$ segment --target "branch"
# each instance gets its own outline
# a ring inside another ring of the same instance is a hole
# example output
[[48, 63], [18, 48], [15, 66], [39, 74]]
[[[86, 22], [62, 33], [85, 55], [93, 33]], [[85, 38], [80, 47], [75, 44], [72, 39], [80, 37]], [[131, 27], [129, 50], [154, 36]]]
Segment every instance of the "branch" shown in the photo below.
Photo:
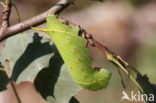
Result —
[[3, 13], [2, 16], [2, 22], [0, 30], [0, 37], [7, 31], [7, 27], [9, 27], [10, 26], [9, 21], [9, 19], [11, 11], [12, 3], [11, 5], [11, 0], [9, 2], [5, 2], [7, 3], [5, 4], [1, 2], [2, 3], [4, 8], [2, 12]]
[[18, 103], [23, 103], [21, 101], [18, 93], [13, 82], [11, 80], [10, 82], [11, 86], [13, 90], [13, 92], [14, 92], [17, 99]]
[[12, 88], [18, 102], [19, 103], [21, 103], [21, 100], [17, 91], [13, 82], [12, 80], [11, 82], [10, 76], [11, 78], [10, 67], [10, 59], [6, 59], [6, 66], [7, 66], [5, 70], [6, 73], [10, 81], [10, 84]]
[[20, 23], [14, 25], [6, 29], [6, 32], [2, 35], [0, 35], [0, 42], [7, 38], [16, 34], [24, 31], [30, 29], [31, 26], [36, 26], [41, 24], [45, 22], [47, 17], [48, 16], [52, 14], [58, 14], [62, 11], [71, 4], [69, 2], [65, 0], [62, 0], [59, 2], [54, 6], [47, 11], [37, 16], [31, 18]]

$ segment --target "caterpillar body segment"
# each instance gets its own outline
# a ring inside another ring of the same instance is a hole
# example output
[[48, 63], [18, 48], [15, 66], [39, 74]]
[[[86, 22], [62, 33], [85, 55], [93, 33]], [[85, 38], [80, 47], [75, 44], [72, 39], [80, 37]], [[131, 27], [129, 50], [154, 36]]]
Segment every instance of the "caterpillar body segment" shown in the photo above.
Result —
[[111, 76], [111, 72], [108, 71], [102, 68], [100, 69], [93, 69], [91, 65], [92, 64], [92, 60], [89, 56], [89, 49], [85, 47], [85, 38], [80, 36], [79, 35], [79, 28], [77, 27], [72, 28], [66, 25], [61, 22], [53, 15], [52, 15], [47, 18], [47, 25], [46, 29], [38, 29], [45, 32], [51, 37], [51, 38], [55, 44], [66, 65], [69, 71], [73, 78], [78, 84], [87, 89], [92, 90], [97, 90], [101, 89], [106, 88], [109, 82]]

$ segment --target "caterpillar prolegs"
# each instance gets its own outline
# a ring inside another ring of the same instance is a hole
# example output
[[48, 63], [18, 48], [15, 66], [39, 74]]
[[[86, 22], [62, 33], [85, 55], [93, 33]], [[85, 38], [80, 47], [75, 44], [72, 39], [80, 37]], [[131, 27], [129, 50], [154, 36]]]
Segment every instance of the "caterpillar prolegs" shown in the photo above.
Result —
[[37, 29], [43, 31], [49, 35], [55, 44], [66, 65], [69, 71], [73, 78], [78, 84], [87, 89], [92, 90], [97, 90], [101, 89], [106, 88], [108, 84], [111, 77], [111, 72], [108, 71], [102, 68], [98, 69], [93, 69], [91, 65], [92, 64], [92, 60], [89, 56], [89, 49], [85, 47], [85, 38], [80, 36], [79, 35], [79, 29], [78, 27], [74, 27], [72, 28], [64, 24], [57, 19], [54, 15], [51, 15], [47, 17], [47, 25], [45, 29]]

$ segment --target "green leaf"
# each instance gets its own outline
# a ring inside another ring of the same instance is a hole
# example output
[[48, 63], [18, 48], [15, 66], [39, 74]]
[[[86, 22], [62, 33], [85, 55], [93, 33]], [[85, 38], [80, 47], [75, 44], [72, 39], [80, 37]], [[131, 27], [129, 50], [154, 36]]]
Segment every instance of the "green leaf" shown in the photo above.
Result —
[[[136, 79], [143, 89], [145, 93], [145, 94], [150, 95], [148, 94], [152, 94], [156, 95], [156, 85], [155, 72], [156, 62], [155, 64], [156, 58], [156, 40], [155, 31], [152, 36], [151, 34], [151, 38], [150, 38], [137, 50], [135, 56], [133, 57], [135, 57], [133, 61], [135, 63], [135, 67], [139, 69], [138, 70], [142, 73], [138, 73], [137, 75], [137, 78]], [[147, 102], [150, 103], [155, 103], [155, 101], [153, 102]], [[146, 75], [141, 75], [144, 74], [145, 74], [146, 72]], [[156, 101], [156, 96], [155, 99]]]
[[34, 78], [35, 78], [38, 72], [44, 67], [48, 66], [48, 62], [50, 58], [52, 55], [52, 49], [50, 43], [49, 45], [49, 40], [45, 39], [42, 39], [42, 37], [39, 37], [38, 34], [30, 32], [29, 33], [25, 33], [22, 35], [20, 34], [7, 39], [7, 41], [0, 57], [0, 61], [1, 61], [3, 65], [5, 65], [5, 61], [8, 57], [10, 60], [11, 67], [12, 77], [11, 75], [12, 80], [17, 81], [18, 83], [22, 81], [31, 81], [33, 77]]
[[[148, 79], [147, 75], [142, 76], [139, 72], [137, 75], [137, 78], [136, 79], [143, 89], [145, 93], [145, 94], [150, 95], [151, 94], [155, 96], [156, 94], [156, 85], [149, 82], [149, 77]], [[150, 101], [146, 103], [155, 103], [156, 97], [152, 98], [154, 99], [154, 101]]]
[[69, 103], [81, 103], [73, 96], [70, 101]]
[[[20, 34], [9, 38], [7, 41], [0, 58], [0, 59], [4, 65], [5, 63], [5, 59], [10, 57], [11, 63], [12, 79], [18, 82], [24, 81], [26, 80], [31, 82], [31, 78], [35, 78], [36, 77], [34, 84], [36, 88], [46, 100], [50, 103], [68, 103], [71, 97], [77, 94], [77, 92], [82, 88], [76, 84], [73, 80], [68, 71], [65, 65], [63, 65], [64, 63], [56, 48], [54, 44], [50, 43], [50, 40], [40, 37], [39, 37], [37, 33], [27, 32], [29, 33], [25, 33], [22, 35]], [[3, 84], [5, 83], [6, 85], [6, 82], [4, 82], [5, 78], [1, 79]], [[0, 76], [4, 77], [5, 76], [1, 75]], [[2, 85], [1, 83], [0, 86]]]
[[68, 103], [71, 97], [75, 95], [81, 88], [81, 87], [76, 84], [70, 75], [65, 65], [63, 65], [64, 63], [55, 46], [54, 44], [52, 47], [55, 51], [53, 58], [52, 56], [49, 62], [49, 66], [48, 67], [41, 70], [38, 74], [36, 78], [34, 83], [36, 88], [41, 94], [44, 98], [48, 100], [49, 103]]
[[8, 87], [6, 87], [9, 82], [9, 79], [5, 71], [1, 66], [0, 68], [0, 91], [2, 91], [6, 89]]

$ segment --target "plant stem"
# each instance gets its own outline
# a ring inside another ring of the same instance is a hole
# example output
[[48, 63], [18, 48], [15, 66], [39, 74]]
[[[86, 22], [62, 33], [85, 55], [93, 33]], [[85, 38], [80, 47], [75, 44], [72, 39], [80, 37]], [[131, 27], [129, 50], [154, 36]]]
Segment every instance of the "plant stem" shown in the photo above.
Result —
[[129, 74], [128, 70], [118, 61], [111, 55], [107, 55], [106, 57], [107, 59], [115, 64], [121, 68], [126, 74], [130, 76], [131, 80], [134, 82], [141, 92], [143, 95], [144, 91], [140, 85], [134, 78], [131, 74]]
[[[91, 39], [95, 46], [102, 51], [105, 55], [107, 59], [108, 60], [114, 64], [116, 65], [114, 66], [117, 66], [121, 68], [129, 77], [130, 75], [130, 78], [135, 84], [139, 89], [143, 95], [144, 93], [144, 91], [140, 85], [128, 71], [127, 69], [129, 65], [126, 61], [125, 61], [119, 56], [115, 55], [115, 53], [114, 53], [105, 46], [104, 46], [97, 41], [92, 37], [92, 39]], [[135, 70], [134, 68], [133, 70]]]
[[21, 103], [20, 97], [19, 96], [14, 85], [12, 81], [10, 81], [11, 86], [14, 92], [17, 99], [18, 103]]
[[69, 1], [64, 0], [60, 0], [60, 2], [59, 2], [54, 6], [47, 11], [43, 13], [33, 17], [29, 19], [19, 23], [12, 26], [8, 27], [5, 33], [2, 34], [4, 35], [0, 35], [0, 42], [9, 37], [24, 31], [30, 29], [30, 27], [39, 25], [46, 22], [46, 19], [49, 15], [54, 14], [58, 14], [64, 10], [64, 9], [70, 5], [71, 4], [67, 2]]

